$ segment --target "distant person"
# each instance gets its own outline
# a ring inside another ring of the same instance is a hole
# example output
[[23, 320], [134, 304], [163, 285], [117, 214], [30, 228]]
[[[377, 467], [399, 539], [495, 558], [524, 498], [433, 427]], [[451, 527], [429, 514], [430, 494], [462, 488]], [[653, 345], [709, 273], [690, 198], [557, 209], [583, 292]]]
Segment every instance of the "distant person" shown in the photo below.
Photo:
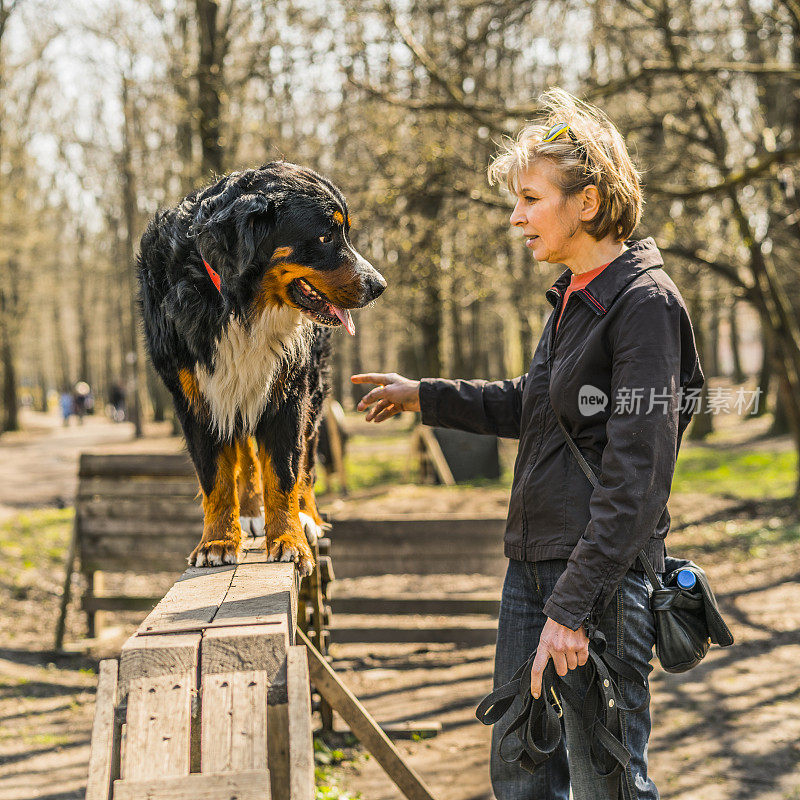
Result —
[[67, 388], [63, 388], [59, 396], [59, 406], [62, 417], [62, 423], [64, 427], [68, 427], [70, 418], [74, 412], [73, 398], [71, 393]]
[[125, 418], [125, 391], [120, 381], [115, 381], [112, 385], [109, 392], [109, 401], [112, 409], [111, 413], [112, 419], [116, 422], [122, 422]]
[[[639, 177], [618, 130], [601, 111], [556, 88], [541, 96], [542, 120], [525, 126], [514, 141], [508, 140], [489, 168], [490, 180], [504, 182], [517, 199], [509, 223], [522, 231], [536, 261], [567, 266], [545, 295], [553, 307], [526, 375], [503, 381], [425, 379], [417, 382], [393, 373], [353, 375], [353, 382], [378, 384], [358, 403], [367, 420], [382, 421], [402, 411], [421, 411], [424, 424], [520, 439], [505, 536], [505, 553], [509, 560], [501, 601], [494, 673], [495, 688], [505, 684], [536, 649], [530, 690], [537, 698], [548, 659], [573, 690], [584, 695], [590, 635], [602, 632], [613, 653], [641, 674], [643, 683], [620, 680], [621, 703], [637, 712], [622, 711], [623, 737], [632, 759], [620, 774], [622, 797], [655, 800], [660, 796], [646, 766], [651, 725], [647, 679], [655, 640], [654, 616], [649, 604], [652, 587], [636, 558], [642, 548], [658, 571], [664, 572], [664, 540], [670, 524], [666, 506], [681, 437], [692, 416], [679, 399], [704, 383], [686, 303], [663, 267], [663, 259], [652, 238], [631, 240], [643, 203]], [[555, 800], [612, 798], [609, 783], [595, 771], [580, 711], [563, 700], [562, 737], [550, 759], [533, 774], [499, 757], [499, 741], [520, 707], [519, 701], [493, 728], [490, 770], [497, 800]], [[569, 448], [556, 414], [600, 477], [594, 490]]]
[[73, 393], [73, 403], [74, 413], [78, 420], [79, 425], [82, 425], [86, 414], [89, 410], [90, 406], [93, 401], [89, 385], [84, 381], [80, 381], [75, 386]]

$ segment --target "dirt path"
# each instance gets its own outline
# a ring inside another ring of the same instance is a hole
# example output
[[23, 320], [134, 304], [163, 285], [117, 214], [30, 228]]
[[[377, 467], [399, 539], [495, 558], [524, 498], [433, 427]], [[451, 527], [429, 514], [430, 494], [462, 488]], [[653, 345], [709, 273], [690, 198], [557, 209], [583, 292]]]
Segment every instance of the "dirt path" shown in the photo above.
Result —
[[[795, 558], [800, 527], [781, 503], [744, 504], [706, 495], [680, 496], [670, 501], [676, 527], [670, 538], [671, 550], [697, 559], [708, 569], [738, 641], [735, 649], [713, 652], [700, 668], [684, 675], [667, 675], [657, 668], [652, 677], [654, 729], [650, 750], [651, 769], [665, 800], [728, 800], [800, 800], [800, 569]], [[136, 625], [134, 620], [90, 654], [56, 658], [50, 650], [61, 576], [59, 550], [18, 572], [0, 570], [0, 800], [71, 800], [82, 797], [87, 765], [97, 658], [116, 654], [121, 639]], [[441, 735], [421, 742], [403, 742], [398, 745], [441, 800], [478, 800], [489, 796], [487, 765], [488, 731], [474, 720], [474, 706], [491, 686], [492, 648], [334, 645], [335, 665], [377, 719], [386, 722], [410, 719], [441, 721]], [[157, 436], [134, 443], [130, 427], [88, 417], [85, 426], [62, 429], [57, 419], [37, 416], [26, 419], [29, 431], [0, 438], [0, 519], [34, 506], [68, 504], [74, 491], [78, 452], [85, 450], [171, 452], [181, 446], [164, 428], [152, 431]], [[453, 509], [502, 513], [505, 491], [401, 486], [330, 505], [337, 515], [354, 514], [368, 495], [371, 508], [394, 514], [419, 508], [446, 513]], [[362, 793], [363, 800], [388, 800], [401, 797], [372, 758], [359, 757], [334, 771], [342, 789]], [[83, 617], [73, 610], [68, 619], [67, 641], [80, 640]], [[488, 589], [486, 577], [461, 578], [459, 588]], [[432, 577], [431, 590], [441, 590], [441, 579]]]

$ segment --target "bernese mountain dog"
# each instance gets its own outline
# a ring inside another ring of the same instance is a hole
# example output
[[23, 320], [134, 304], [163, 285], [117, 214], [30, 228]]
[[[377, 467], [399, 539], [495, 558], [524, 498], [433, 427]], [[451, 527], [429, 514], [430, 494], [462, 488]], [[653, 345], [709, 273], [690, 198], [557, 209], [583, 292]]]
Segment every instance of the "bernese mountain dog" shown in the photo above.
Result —
[[323, 370], [329, 347], [330, 328], [343, 326], [351, 335], [355, 329], [350, 311], [376, 299], [386, 287], [385, 279], [351, 246], [350, 221], [344, 197], [333, 183], [311, 170], [286, 162], [273, 162], [261, 167], [233, 173], [187, 196], [178, 206], [155, 214], [143, 235], [138, 260], [139, 298], [147, 347], [154, 367], [171, 393], [200, 484], [204, 519], [202, 539], [188, 558], [190, 566], [213, 566], [236, 563], [242, 536], [242, 521], [254, 534], [264, 530], [269, 561], [295, 561], [300, 575], [310, 575], [314, 565], [310, 544], [323, 526], [314, 499], [314, 451], [324, 393]]

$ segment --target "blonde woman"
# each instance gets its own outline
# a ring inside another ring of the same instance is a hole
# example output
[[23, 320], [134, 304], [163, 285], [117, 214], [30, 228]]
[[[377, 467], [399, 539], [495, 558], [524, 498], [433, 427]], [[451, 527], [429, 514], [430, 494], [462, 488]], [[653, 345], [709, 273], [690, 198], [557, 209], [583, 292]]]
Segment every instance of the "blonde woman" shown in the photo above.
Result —
[[[622, 713], [622, 740], [632, 757], [622, 773], [610, 781], [596, 773], [579, 711], [563, 702], [563, 736], [554, 754], [533, 774], [500, 758], [497, 747], [514, 710], [494, 726], [490, 766], [493, 789], [498, 800], [567, 800], [571, 787], [575, 800], [616, 800], [616, 796], [653, 800], [659, 796], [646, 765], [650, 728], [648, 676], [656, 632], [648, 598], [653, 588], [635, 558], [642, 548], [658, 571], [663, 571], [669, 517], [666, 507], [681, 437], [692, 416], [681, 399], [704, 384], [691, 325], [681, 294], [663, 268], [663, 260], [653, 240], [629, 238], [639, 222], [643, 201], [639, 178], [618, 129], [601, 111], [556, 88], [541, 96], [542, 120], [524, 128], [489, 165], [490, 181], [503, 182], [518, 199], [509, 222], [522, 231], [535, 260], [566, 267], [545, 294], [553, 308], [526, 375], [498, 382], [433, 379], [410, 380], [396, 374], [355, 374], [353, 382], [377, 384], [358, 404], [377, 423], [403, 410], [420, 411], [426, 424], [520, 439], [503, 548], [509, 563], [502, 594], [493, 683], [503, 685], [536, 648], [530, 691], [538, 698], [547, 661], [578, 690], [591, 634], [601, 631], [611, 652], [639, 672], [643, 682], [620, 680], [621, 704], [639, 711]], [[594, 490], [570, 450], [556, 413], [600, 479]]]

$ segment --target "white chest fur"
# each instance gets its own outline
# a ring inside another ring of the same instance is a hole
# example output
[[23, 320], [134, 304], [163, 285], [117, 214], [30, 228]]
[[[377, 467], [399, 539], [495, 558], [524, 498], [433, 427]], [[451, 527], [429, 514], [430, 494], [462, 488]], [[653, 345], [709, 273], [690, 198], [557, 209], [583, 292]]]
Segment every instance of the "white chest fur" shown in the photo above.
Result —
[[285, 307], [268, 307], [248, 327], [232, 318], [217, 343], [213, 373], [200, 366], [195, 369], [200, 391], [209, 405], [214, 426], [222, 438], [230, 438], [234, 431], [237, 415], [241, 420], [246, 432], [251, 433], [266, 406], [271, 388], [284, 360], [307, 357], [310, 344], [311, 323], [295, 310]]

